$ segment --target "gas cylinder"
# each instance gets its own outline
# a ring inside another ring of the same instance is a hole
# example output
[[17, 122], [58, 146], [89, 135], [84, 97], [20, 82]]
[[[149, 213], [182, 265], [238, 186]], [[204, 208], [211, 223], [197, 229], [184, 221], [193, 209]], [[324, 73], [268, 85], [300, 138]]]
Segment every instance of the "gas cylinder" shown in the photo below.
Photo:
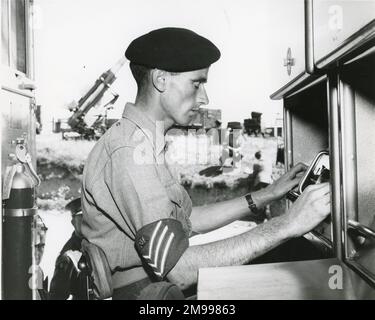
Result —
[[16, 163], [13, 169], [14, 174], [11, 180], [8, 182], [10, 190], [8, 198], [3, 201], [3, 295], [4, 299], [17, 300], [31, 300], [33, 292], [30, 283], [31, 274], [29, 273], [33, 263], [33, 255], [32, 226], [34, 217], [36, 213], [35, 200], [35, 185], [31, 177], [26, 174], [24, 165], [20, 163]]

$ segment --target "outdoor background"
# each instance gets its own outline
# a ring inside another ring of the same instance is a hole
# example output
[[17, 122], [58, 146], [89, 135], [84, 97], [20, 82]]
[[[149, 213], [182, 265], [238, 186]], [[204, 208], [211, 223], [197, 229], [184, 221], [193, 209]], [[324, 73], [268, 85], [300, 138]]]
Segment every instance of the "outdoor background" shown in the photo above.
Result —
[[[35, 75], [37, 104], [42, 106], [42, 132], [37, 137], [38, 172], [43, 180], [38, 192], [39, 212], [48, 228], [44, 255], [41, 265], [46, 275], [51, 278], [56, 257], [73, 230], [70, 224], [70, 214], [63, 209], [69, 201], [80, 195], [80, 187], [84, 163], [95, 141], [63, 141], [60, 134], [52, 134], [52, 120], [68, 118], [71, 114], [67, 107], [73, 100], [78, 101], [94, 83], [101, 74], [113, 66], [123, 55], [126, 48], [133, 39], [153, 29], [168, 26], [188, 28], [208, 38], [218, 46], [222, 54], [221, 59], [210, 68], [209, 79], [206, 87], [210, 101], [208, 107], [222, 110], [223, 128], [229, 120], [242, 122], [246, 118], [250, 118], [253, 111], [262, 112], [262, 127], [273, 126], [282, 113], [282, 102], [270, 100], [269, 95], [277, 90], [279, 85], [279, 76], [273, 72], [275, 65], [284, 63], [276, 53], [281, 44], [274, 37], [275, 27], [280, 32], [289, 25], [287, 20], [283, 26], [276, 26], [273, 22], [280, 14], [278, 9], [284, 5], [276, 0], [257, 1], [253, 0], [192, 0], [188, 1], [170, 0], [155, 1], [147, 0], [130, 1], [124, 0], [35, 0]], [[210, 166], [218, 165], [221, 152], [220, 145], [207, 149], [206, 138], [190, 137], [188, 142], [184, 137], [175, 136], [170, 150], [178, 150], [180, 156], [184, 158], [188, 154], [198, 154], [199, 159], [205, 158], [203, 154], [209, 150], [216, 153], [211, 162], [198, 162], [194, 164], [175, 163], [174, 167], [182, 184], [186, 187], [195, 205], [203, 205], [245, 194], [252, 186], [252, 172], [255, 152], [261, 150], [268, 174], [275, 180], [283, 171], [283, 167], [276, 164], [277, 138], [246, 137], [243, 147], [243, 166], [238, 170], [213, 177], [200, 176], [198, 172]], [[111, 88], [121, 96], [108, 116], [112, 118], [120, 117], [126, 102], [135, 100], [136, 86], [126, 63], [117, 75], [117, 79]], [[102, 111], [99, 107], [90, 112], [94, 115]], [[235, 225], [239, 231], [250, 226]], [[233, 233], [233, 227], [227, 234]]]
[[[115, 64], [123, 55], [130, 42], [135, 38], [156, 28], [171, 26], [188, 28], [208, 38], [218, 46], [222, 54], [221, 59], [211, 67], [206, 87], [210, 101], [208, 107], [221, 109], [224, 125], [229, 121], [237, 121], [250, 117], [251, 110], [262, 112], [265, 126], [273, 125], [277, 113], [282, 113], [282, 101], [272, 101], [268, 96], [278, 89], [280, 76], [275, 67], [283, 64], [283, 57], [279, 55], [286, 50], [287, 43], [279, 41], [277, 35], [287, 33], [293, 21], [284, 20], [282, 26], [274, 23], [281, 20], [283, 1], [271, 0], [189, 0], [163, 0], [159, 1], [147, 0], [35, 0], [35, 71], [37, 86], [37, 102], [42, 105], [43, 125], [50, 125], [52, 118], [69, 117], [69, 112], [66, 107], [69, 103], [80, 98], [103, 72]], [[111, 116], [120, 116], [126, 101], [133, 101], [136, 93], [136, 86], [126, 63], [113, 86], [114, 90], [120, 95]]]

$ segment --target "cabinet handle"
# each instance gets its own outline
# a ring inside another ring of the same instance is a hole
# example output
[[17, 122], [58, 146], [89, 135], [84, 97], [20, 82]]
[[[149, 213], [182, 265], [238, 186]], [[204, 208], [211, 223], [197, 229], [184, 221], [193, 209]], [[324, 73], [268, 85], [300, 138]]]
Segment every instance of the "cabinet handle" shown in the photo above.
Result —
[[363, 225], [356, 221], [350, 220], [348, 220], [348, 228], [356, 230], [356, 231], [366, 238], [371, 238], [375, 239], [375, 231]]

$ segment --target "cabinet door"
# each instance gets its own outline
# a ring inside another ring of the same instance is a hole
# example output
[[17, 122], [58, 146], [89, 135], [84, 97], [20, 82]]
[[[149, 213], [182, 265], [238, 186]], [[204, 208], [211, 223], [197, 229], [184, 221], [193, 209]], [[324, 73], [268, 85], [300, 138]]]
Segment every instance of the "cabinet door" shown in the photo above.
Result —
[[375, 94], [374, 90], [375, 82], [375, 52], [347, 65], [343, 68], [341, 76], [342, 86], [342, 109], [343, 121], [342, 130], [343, 134], [342, 147], [345, 159], [344, 176], [345, 207], [346, 225], [346, 252], [349, 262], [360, 267], [361, 273], [365, 274], [375, 285], [375, 169], [374, 165], [375, 151], [375, 141], [373, 137], [375, 133]]
[[[304, 52], [304, 2], [300, 0], [287, 0], [285, 1], [272, 1], [269, 5], [267, 16], [269, 27], [269, 64], [267, 67], [272, 70], [274, 91], [278, 90], [304, 71], [305, 67]], [[292, 65], [288, 69], [287, 62], [288, 50], [290, 53], [289, 58], [293, 59]]]
[[340, 45], [354, 33], [375, 19], [375, 0], [314, 0], [313, 3], [314, 27], [314, 45], [315, 61], [318, 61], [327, 55]]
[[[323, 150], [330, 150], [329, 139], [329, 125], [328, 108], [327, 85], [326, 78], [322, 78], [320, 82], [284, 100], [284, 107], [288, 109], [288, 125], [290, 128], [286, 134], [291, 136], [287, 138], [287, 153], [292, 156], [288, 165], [294, 165], [300, 162], [310, 165], [317, 153]], [[332, 225], [329, 219], [319, 225], [314, 231], [321, 237], [331, 243], [332, 241]]]
[[27, 147], [32, 156], [34, 168], [36, 167], [35, 128], [35, 114], [33, 70], [32, 44], [31, 13], [32, 8], [31, 1], [23, 0], [1, 0], [0, 4], [1, 12], [1, 62], [0, 66], [1, 80], [1, 88], [0, 92], [2, 96], [1, 105], [1, 118], [2, 124], [1, 128], [2, 142], [2, 175], [6, 167], [13, 163], [8, 155], [15, 152], [15, 142], [17, 138], [23, 138], [27, 144]]

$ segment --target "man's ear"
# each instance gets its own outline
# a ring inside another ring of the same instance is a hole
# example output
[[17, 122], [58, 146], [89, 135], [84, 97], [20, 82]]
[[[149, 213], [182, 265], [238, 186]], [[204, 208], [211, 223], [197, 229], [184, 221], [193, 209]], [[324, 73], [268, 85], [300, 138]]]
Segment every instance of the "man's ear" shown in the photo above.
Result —
[[166, 77], [167, 75], [165, 71], [157, 69], [153, 69], [152, 72], [152, 78], [153, 86], [160, 92], [164, 92], [166, 88]]

